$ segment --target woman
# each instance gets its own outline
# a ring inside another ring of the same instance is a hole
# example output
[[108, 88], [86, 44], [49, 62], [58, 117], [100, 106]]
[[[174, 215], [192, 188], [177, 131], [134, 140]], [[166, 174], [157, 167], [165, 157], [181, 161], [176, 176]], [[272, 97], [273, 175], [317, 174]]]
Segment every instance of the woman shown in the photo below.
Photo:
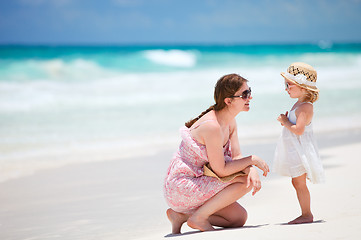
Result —
[[[202, 231], [214, 230], [213, 226], [228, 227], [240, 227], [244, 225], [247, 219], [247, 211], [235, 201], [253, 189], [253, 195], [260, 190], [261, 184], [257, 171], [253, 166], [257, 167], [263, 171], [265, 177], [269, 171], [268, 165], [261, 159], [254, 155], [243, 157], [240, 150], [235, 117], [242, 111], [249, 111], [249, 103], [251, 99], [251, 90], [247, 84], [247, 80], [236, 74], [228, 74], [219, 79], [215, 87], [214, 98], [216, 103], [196, 118], [188, 122], [181, 129], [182, 140], [179, 149], [170, 164], [165, 181], [164, 192], [167, 203], [171, 207], [167, 211], [167, 215], [172, 225], [172, 234], [180, 233], [182, 224], [186, 222], [192, 228]], [[204, 175], [203, 166], [208, 163], [218, 177], [225, 177], [243, 170], [248, 176], [239, 176], [225, 183], [218, 178]]]

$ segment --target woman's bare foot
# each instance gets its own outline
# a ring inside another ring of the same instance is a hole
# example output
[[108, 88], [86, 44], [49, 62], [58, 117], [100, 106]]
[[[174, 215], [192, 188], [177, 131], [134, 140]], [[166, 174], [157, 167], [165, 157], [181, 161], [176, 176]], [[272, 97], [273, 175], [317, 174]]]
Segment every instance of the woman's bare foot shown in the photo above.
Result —
[[210, 231], [214, 230], [214, 229], [207, 219], [202, 219], [196, 216], [192, 215], [188, 220], [187, 222], [188, 226], [194, 229], [197, 229], [201, 231]]
[[181, 232], [181, 228], [183, 224], [184, 223], [188, 220], [188, 216], [185, 214], [180, 213], [176, 212], [170, 208], [166, 211], [167, 216], [170, 221], [172, 225], [172, 234], [180, 234]]
[[293, 220], [287, 223], [290, 224], [296, 224], [311, 223], [313, 222], [313, 215], [311, 214], [309, 215], [302, 215]]

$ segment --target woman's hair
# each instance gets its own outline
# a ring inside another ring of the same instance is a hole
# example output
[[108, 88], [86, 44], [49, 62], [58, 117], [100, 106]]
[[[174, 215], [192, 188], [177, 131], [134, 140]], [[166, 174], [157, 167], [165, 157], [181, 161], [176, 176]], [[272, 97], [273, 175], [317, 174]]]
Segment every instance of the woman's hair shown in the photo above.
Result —
[[302, 99], [303, 102], [309, 102], [313, 103], [317, 101], [319, 97], [319, 92], [312, 91], [307, 89], [304, 90], [306, 90], [306, 94], [305, 95]]
[[229, 74], [220, 78], [217, 82], [215, 86], [214, 95], [215, 104], [211, 106], [206, 110], [202, 112], [199, 116], [185, 123], [185, 126], [189, 128], [198, 120], [207, 113], [211, 111], [211, 110], [218, 111], [223, 109], [227, 106], [224, 100], [226, 98], [232, 97], [242, 86], [244, 82], [248, 82], [249, 81], [237, 74]]

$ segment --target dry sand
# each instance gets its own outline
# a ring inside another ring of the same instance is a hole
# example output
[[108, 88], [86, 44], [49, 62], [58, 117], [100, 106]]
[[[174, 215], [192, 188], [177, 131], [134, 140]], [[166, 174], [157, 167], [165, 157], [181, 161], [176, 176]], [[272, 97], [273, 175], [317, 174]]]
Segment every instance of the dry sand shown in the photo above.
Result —
[[[317, 185], [309, 184], [311, 194], [312, 208], [316, 223], [299, 225], [285, 225], [285, 223], [299, 215], [299, 206], [289, 178], [272, 175], [263, 180], [263, 189], [253, 197], [249, 194], [238, 201], [248, 210], [249, 218], [245, 227], [225, 230], [221, 229], [211, 232], [198, 232], [184, 225], [182, 229], [183, 235], [170, 235], [171, 226], [165, 215], [166, 206], [162, 192], [162, 182], [169, 161], [173, 154], [174, 149], [164, 153], [141, 158], [72, 165], [56, 169], [40, 171], [31, 176], [10, 180], [0, 184], [0, 240], [35, 239], [175, 239], [342, 239], [359, 239], [361, 235], [361, 188], [359, 172], [361, 168], [361, 130], [348, 132], [323, 134], [318, 140], [326, 174], [326, 183]], [[274, 149], [274, 143], [260, 143], [242, 146], [244, 154], [253, 153], [261, 156], [267, 161], [271, 161]]]

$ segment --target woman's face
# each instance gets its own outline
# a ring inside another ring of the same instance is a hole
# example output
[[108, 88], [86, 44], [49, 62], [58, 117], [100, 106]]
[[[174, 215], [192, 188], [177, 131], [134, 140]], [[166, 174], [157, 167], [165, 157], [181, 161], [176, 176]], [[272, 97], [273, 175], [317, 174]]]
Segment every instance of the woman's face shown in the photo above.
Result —
[[231, 99], [231, 107], [233, 107], [239, 111], [237, 112], [244, 111], [249, 111], [250, 107], [250, 101], [252, 98], [251, 93], [251, 89], [248, 85], [247, 83], [244, 83], [242, 87], [235, 93]]

